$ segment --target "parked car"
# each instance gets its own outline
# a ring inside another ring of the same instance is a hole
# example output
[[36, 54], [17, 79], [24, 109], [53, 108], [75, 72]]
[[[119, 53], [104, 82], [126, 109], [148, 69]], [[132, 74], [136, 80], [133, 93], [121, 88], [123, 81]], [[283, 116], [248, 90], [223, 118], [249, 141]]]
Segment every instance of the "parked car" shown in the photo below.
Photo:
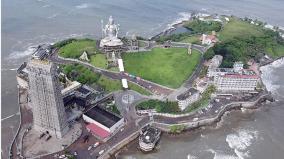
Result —
[[99, 153], [99, 155], [102, 155], [104, 152], [104, 150], [101, 150]]
[[92, 149], [92, 146], [89, 146], [87, 150], [88, 150], [88, 151]]
[[97, 142], [92, 146], [95, 148], [101, 143]]

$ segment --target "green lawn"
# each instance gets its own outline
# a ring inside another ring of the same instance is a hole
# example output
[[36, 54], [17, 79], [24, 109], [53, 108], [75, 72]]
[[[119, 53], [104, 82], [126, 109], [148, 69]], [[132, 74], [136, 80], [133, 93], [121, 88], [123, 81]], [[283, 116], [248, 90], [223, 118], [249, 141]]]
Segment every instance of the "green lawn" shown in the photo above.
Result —
[[66, 58], [79, 58], [81, 54], [85, 51], [87, 51], [89, 55], [89, 56], [94, 54], [98, 52], [97, 48], [96, 47], [96, 42], [95, 40], [87, 39], [77, 39], [79, 40], [75, 40], [70, 43], [63, 46], [59, 49], [59, 55]]
[[230, 20], [219, 33], [219, 39], [222, 41], [228, 40], [233, 38], [234, 37], [248, 37], [253, 35], [256, 36], [264, 36], [262, 27], [254, 25], [236, 18], [230, 18]]
[[151, 51], [147, 52], [133, 53], [123, 54], [124, 63], [126, 71], [130, 73], [135, 75], [140, 76], [145, 79], [170, 87], [175, 88], [179, 87], [193, 72], [199, 61], [201, 54], [194, 49], [191, 56], [187, 54], [187, 49], [183, 48], [170, 48], [166, 49], [162, 48], [155, 48]]
[[118, 80], [114, 80], [107, 78], [108, 77], [102, 75], [98, 81], [97, 80], [97, 84], [103, 87], [105, 91], [110, 92], [115, 91], [123, 89], [122, 88], [121, 82]]
[[98, 67], [106, 69], [108, 67], [107, 62], [106, 56], [103, 54], [94, 54], [96, 55], [91, 55], [90, 59], [90, 63], [95, 66]]
[[[122, 85], [120, 80], [113, 80], [106, 77], [102, 75], [97, 82], [98, 85], [102, 86], [105, 90], [105, 91], [110, 92], [120, 90], [122, 90]], [[143, 88], [137, 85], [130, 82], [128, 82], [129, 89], [136, 91], [141, 94], [146, 95], [150, 95], [152, 94]]]
[[146, 95], [148, 96], [152, 94], [153, 93], [151, 93], [143, 88], [137, 85], [130, 82], [128, 82], [128, 85], [130, 89], [136, 91], [141, 94]]
[[176, 102], [172, 102], [168, 101], [164, 102], [164, 101], [155, 100], [151, 99], [151, 100], [144, 101], [140, 103], [137, 105], [136, 106], [137, 109], [140, 110], [154, 109], [158, 112], [163, 113], [170, 113], [175, 114], [180, 113], [180, 108], [179, 110], [178, 103]]

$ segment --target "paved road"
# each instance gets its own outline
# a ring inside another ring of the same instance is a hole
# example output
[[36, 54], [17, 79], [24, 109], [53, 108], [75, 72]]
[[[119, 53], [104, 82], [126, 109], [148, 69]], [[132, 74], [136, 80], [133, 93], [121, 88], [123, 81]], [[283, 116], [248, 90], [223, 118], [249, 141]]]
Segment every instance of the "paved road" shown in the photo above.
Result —
[[79, 63], [91, 69], [92, 69], [93, 72], [100, 73], [112, 79], [121, 80], [122, 78], [126, 78], [127, 80], [137, 84], [153, 93], [158, 95], [165, 96], [169, 95], [173, 90], [173, 89], [166, 87], [144, 79], [138, 80], [135, 78], [131, 78], [123, 73], [116, 72], [99, 68], [92, 65], [86, 62], [81, 61], [77, 60], [68, 59], [58, 58], [58, 50], [55, 49], [50, 57], [49, 56], [50, 61], [51, 61], [58, 64], [72, 64]]

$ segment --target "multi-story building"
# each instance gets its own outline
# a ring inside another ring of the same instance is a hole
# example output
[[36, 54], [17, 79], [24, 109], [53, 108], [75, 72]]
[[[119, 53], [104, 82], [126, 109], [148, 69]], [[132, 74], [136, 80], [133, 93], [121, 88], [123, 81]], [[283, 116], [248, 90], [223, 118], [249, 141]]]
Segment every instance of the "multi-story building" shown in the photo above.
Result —
[[181, 110], [183, 110], [188, 106], [199, 99], [200, 95], [199, 91], [195, 90], [197, 89], [191, 88], [190, 89], [181, 94], [177, 96], [178, 105]]
[[215, 55], [211, 60], [209, 65], [209, 69], [217, 68], [221, 65], [223, 58], [223, 56], [219, 55]]
[[218, 91], [251, 91], [255, 90], [256, 87], [259, 80], [259, 76], [253, 71], [251, 70], [243, 69], [243, 63], [239, 62], [236, 62], [233, 68], [221, 68], [209, 69], [208, 71], [208, 75], [209, 77], [213, 77], [214, 79], [213, 83], [214, 83]]
[[61, 138], [67, 133], [69, 126], [68, 128], [67, 118], [64, 106], [60, 88], [60, 84], [57, 76], [56, 65], [50, 62], [45, 59], [33, 58], [27, 64], [28, 77], [29, 85], [29, 94], [31, 101], [31, 106], [33, 114], [33, 126], [35, 130], [42, 132], [47, 132], [51, 135], [55, 135], [57, 138]]
[[257, 75], [237, 74], [227, 74], [225, 75], [215, 76], [214, 79], [214, 83], [217, 88], [217, 90], [226, 91], [254, 91], [256, 87], [259, 80], [259, 78]]

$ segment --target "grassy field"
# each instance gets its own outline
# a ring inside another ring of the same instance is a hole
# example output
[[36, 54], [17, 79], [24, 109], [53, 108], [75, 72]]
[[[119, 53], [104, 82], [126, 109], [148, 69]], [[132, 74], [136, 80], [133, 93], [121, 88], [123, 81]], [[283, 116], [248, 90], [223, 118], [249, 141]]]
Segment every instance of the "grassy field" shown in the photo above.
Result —
[[187, 49], [183, 48], [171, 48], [167, 49], [161, 48], [155, 48], [149, 52], [143, 52], [132, 54], [131, 53], [123, 55], [124, 63], [126, 71], [130, 73], [135, 75], [140, 76], [145, 79], [170, 87], [175, 88], [179, 87], [193, 72], [199, 61], [201, 55], [197, 51], [193, 50], [192, 55], [187, 55]]
[[262, 27], [250, 24], [251, 23], [246, 22], [236, 18], [230, 18], [230, 20], [219, 33], [219, 39], [222, 41], [228, 40], [233, 38], [234, 37], [248, 37], [253, 35], [256, 36], [261, 36], [265, 35], [263, 33]]
[[[98, 85], [102, 86], [105, 90], [105, 91], [110, 92], [120, 90], [122, 90], [121, 81], [117, 80], [110, 79], [104, 76], [101, 76], [97, 82]], [[141, 94], [146, 95], [150, 95], [152, 94], [143, 88], [137, 85], [130, 82], [129, 83], [128, 81], [129, 89], [136, 91]]]
[[66, 58], [79, 58], [81, 54], [85, 51], [87, 51], [89, 55], [92, 55], [99, 51], [96, 49], [96, 42], [95, 40], [87, 39], [79, 39], [75, 41], [73, 41], [70, 43], [65, 45], [59, 49], [59, 55]]
[[95, 66], [98, 67], [106, 69], [108, 65], [107, 64], [107, 60], [105, 55], [103, 54], [94, 54], [96, 55], [91, 55], [90, 59], [90, 63]]
[[66, 58], [72, 58], [77, 59], [81, 56], [84, 51], [87, 51], [90, 61], [91, 64], [97, 67], [98, 67], [106, 69], [108, 65], [107, 64], [107, 60], [104, 54], [101, 53], [96, 47], [96, 42], [95, 40], [87, 39], [77, 39], [59, 48], [59, 55]]

